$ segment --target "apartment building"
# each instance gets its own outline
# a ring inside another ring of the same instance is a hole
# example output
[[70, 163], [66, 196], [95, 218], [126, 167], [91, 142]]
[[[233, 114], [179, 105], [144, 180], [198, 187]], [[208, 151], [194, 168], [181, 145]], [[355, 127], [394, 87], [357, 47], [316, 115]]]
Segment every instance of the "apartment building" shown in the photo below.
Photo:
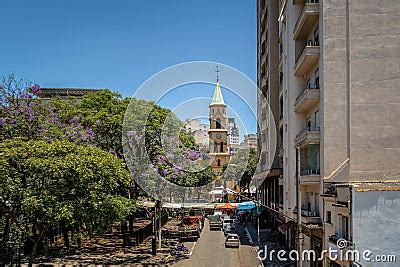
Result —
[[240, 143], [239, 136], [239, 128], [236, 123], [235, 118], [228, 118], [227, 128], [228, 130], [228, 148], [231, 155], [235, 155], [238, 152]]
[[185, 127], [186, 131], [192, 133], [194, 137], [195, 141], [196, 144], [200, 144], [205, 141], [203, 140], [208, 140], [208, 136], [209, 126], [208, 124], [204, 123], [199, 119], [189, 119], [185, 121]]
[[257, 148], [258, 139], [258, 135], [256, 134], [247, 134], [245, 135], [243, 140], [240, 144], [241, 147], [244, 148]]
[[[271, 207], [278, 206], [272, 228], [276, 227], [288, 248], [312, 249], [317, 252], [327, 249], [338, 249], [337, 240], [344, 239], [348, 244], [345, 250], [360, 248], [370, 249], [374, 241], [374, 253], [385, 252], [399, 253], [399, 241], [393, 239], [393, 235], [400, 236], [400, 231], [393, 224], [399, 219], [400, 203], [399, 183], [400, 179], [400, 88], [399, 84], [400, 48], [400, 2], [395, 0], [380, 1], [350, 0], [282, 0], [278, 1], [258, 0], [258, 84], [260, 89], [259, 98], [265, 97], [269, 107], [258, 106], [259, 124], [262, 128], [259, 134], [259, 151], [261, 159], [256, 177], [267, 177], [260, 189], [264, 204]], [[364, 264], [363, 260], [331, 259], [326, 256], [322, 262], [312, 261], [304, 262], [303, 266], [347, 266]], [[269, 176], [278, 175], [277, 186], [269, 187]], [[277, 141], [267, 139], [274, 126]], [[301, 226], [297, 228], [293, 222], [297, 222], [299, 209]], [[388, 199], [394, 204], [390, 207], [384, 205]], [[281, 167], [282, 178], [275, 171]], [[376, 212], [364, 212], [374, 208]], [[275, 120], [271, 120], [269, 113], [273, 115]]]

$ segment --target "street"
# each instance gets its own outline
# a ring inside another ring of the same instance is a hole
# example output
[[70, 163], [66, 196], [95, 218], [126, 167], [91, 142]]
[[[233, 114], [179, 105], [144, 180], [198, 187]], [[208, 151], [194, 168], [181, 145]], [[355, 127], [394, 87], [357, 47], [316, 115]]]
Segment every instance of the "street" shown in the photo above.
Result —
[[[187, 259], [182, 260], [173, 265], [176, 266], [229, 266], [252, 267], [261, 265], [256, 255], [255, 248], [256, 248], [249, 239], [243, 227], [238, 227], [238, 233], [240, 237], [241, 244], [239, 249], [233, 248], [224, 248], [225, 237], [222, 231], [210, 231], [207, 220], [200, 238], [195, 245], [191, 256]], [[192, 247], [188, 245], [189, 250]]]

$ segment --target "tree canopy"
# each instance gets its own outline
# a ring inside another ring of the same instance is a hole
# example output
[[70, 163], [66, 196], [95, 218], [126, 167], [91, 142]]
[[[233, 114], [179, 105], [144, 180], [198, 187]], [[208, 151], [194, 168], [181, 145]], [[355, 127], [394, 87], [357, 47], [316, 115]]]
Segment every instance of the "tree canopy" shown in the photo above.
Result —
[[[34, 243], [40, 241], [46, 230], [50, 230], [60, 224], [75, 226], [83, 226], [88, 229], [96, 229], [100, 231], [107, 228], [110, 224], [121, 221], [134, 211], [135, 206], [133, 201], [123, 196], [131, 182], [131, 178], [122, 160], [96, 147], [79, 145], [66, 141], [54, 141], [50, 143], [45, 141], [13, 139], [4, 141], [0, 145], [0, 177], [0, 197], [1, 217], [6, 223], [3, 233], [2, 242], [6, 242], [13, 227], [19, 226], [25, 229], [32, 228], [36, 230], [27, 235]], [[16, 222], [17, 217], [21, 220]]]

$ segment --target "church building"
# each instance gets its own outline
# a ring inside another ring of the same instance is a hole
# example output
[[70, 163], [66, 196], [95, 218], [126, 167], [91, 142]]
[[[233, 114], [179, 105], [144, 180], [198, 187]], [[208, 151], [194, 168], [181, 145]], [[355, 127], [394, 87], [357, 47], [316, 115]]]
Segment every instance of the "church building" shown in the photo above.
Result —
[[221, 176], [224, 165], [229, 163], [230, 155], [228, 147], [228, 133], [227, 124], [228, 118], [226, 112], [226, 105], [223, 98], [221, 90], [220, 85], [217, 77], [217, 82], [212, 101], [209, 107], [209, 115], [210, 127], [208, 132], [210, 141], [210, 156], [213, 158], [212, 165], [211, 165], [216, 175]]

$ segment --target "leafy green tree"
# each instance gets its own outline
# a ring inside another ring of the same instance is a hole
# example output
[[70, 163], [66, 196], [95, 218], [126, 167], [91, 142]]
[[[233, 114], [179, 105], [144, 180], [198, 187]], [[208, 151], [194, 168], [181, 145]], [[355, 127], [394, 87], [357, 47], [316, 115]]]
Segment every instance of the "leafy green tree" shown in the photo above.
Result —
[[2, 246], [6, 246], [13, 227], [21, 225], [26, 229], [31, 229], [26, 233], [32, 245], [31, 260], [35, 256], [37, 247], [46, 232], [60, 225], [65, 225], [67, 230], [71, 227], [81, 227], [98, 231], [106, 230], [109, 225], [124, 219], [135, 210], [135, 203], [123, 196], [131, 182], [131, 177], [120, 159], [96, 147], [77, 145], [67, 141], [57, 141], [49, 142], [32, 140], [28, 141], [17, 139], [15, 140], [6, 140], [0, 144], [0, 174], [1, 178], [0, 183], [0, 220], [4, 222], [2, 232]]
[[241, 149], [231, 158], [229, 168], [224, 167], [225, 172], [223, 176], [229, 179], [237, 180], [242, 192], [247, 189], [250, 193], [250, 185], [257, 166], [258, 160], [257, 151], [253, 148], [245, 149]]

